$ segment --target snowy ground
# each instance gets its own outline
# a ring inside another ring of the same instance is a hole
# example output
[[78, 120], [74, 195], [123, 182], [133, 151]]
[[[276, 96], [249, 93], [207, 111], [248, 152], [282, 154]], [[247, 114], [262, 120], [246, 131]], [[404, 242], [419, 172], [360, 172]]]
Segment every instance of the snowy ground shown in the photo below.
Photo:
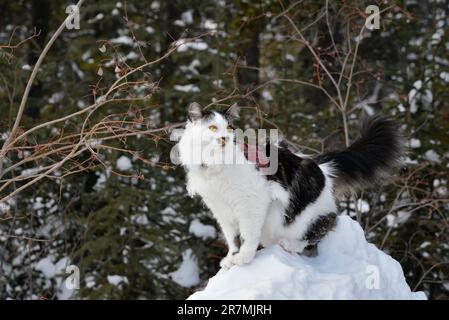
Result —
[[278, 246], [261, 250], [249, 265], [233, 267], [228, 271], [220, 270], [215, 276], [210, 279], [206, 288], [193, 294], [189, 299], [426, 299], [424, 292], [412, 292], [406, 282], [400, 264], [394, 259], [366, 241], [362, 228], [357, 222], [346, 216], [339, 216], [336, 228], [319, 244], [317, 257], [309, 257], [293, 255], [286, 252]]

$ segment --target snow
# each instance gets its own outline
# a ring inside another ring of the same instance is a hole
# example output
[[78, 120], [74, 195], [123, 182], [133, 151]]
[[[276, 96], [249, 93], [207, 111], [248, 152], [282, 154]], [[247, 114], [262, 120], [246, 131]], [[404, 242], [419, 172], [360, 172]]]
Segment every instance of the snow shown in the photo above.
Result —
[[94, 18], [90, 19], [86, 22], [91, 23], [92, 23], [102, 20], [104, 18], [104, 14], [102, 13], [98, 13]]
[[84, 73], [79, 67], [76, 63], [73, 62], [71, 63], [72, 69], [77, 75], [80, 79], [84, 79]]
[[184, 219], [178, 215], [176, 211], [173, 208], [167, 207], [160, 212], [161, 216], [162, 214], [162, 221], [165, 223], [173, 223], [171, 222], [185, 223]]
[[71, 289], [67, 288], [67, 286], [63, 284], [62, 286], [60, 285], [59, 289], [56, 295], [59, 301], [60, 300], [68, 300], [72, 298], [75, 292], [75, 289]]
[[47, 257], [42, 259], [36, 264], [35, 268], [36, 270], [42, 272], [44, 276], [48, 279], [52, 278], [55, 274], [56, 273], [55, 266], [53, 263], [52, 258], [53, 257]]
[[357, 201], [357, 205], [356, 206], [357, 210], [361, 212], [361, 213], [365, 213], [370, 211], [370, 206], [368, 202], [362, 199], [358, 199]]
[[440, 156], [432, 149], [431, 149], [427, 151], [426, 152], [424, 155], [427, 160], [433, 163], [437, 163], [437, 164], [441, 163]]
[[347, 216], [339, 216], [336, 228], [326, 236], [318, 246], [318, 255], [314, 257], [299, 256], [288, 253], [278, 246], [269, 247], [258, 252], [255, 259], [250, 264], [242, 266], [234, 266], [228, 270], [221, 270], [212, 278], [204, 290], [196, 292], [187, 299], [200, 299], [414, 299], [426, 299], [424, 292], [411, 292], [410, 287], [406, 283], [402, 269], [398, 262], [366, 241], [363, 230], [358, 223]]
[[128, 284], [128, 280], [126, 276], [114, 275], [108, 275], [107, 278], [108, 283], [112, 284], [113, 285], [117, 286], [122, 283], [124, 283]]
[[449, 82], [449, 72], [446, 72], [444, 71], [440, 73], [440, 78], [446, 82]]
[[387, 226], [391, 228], [395, 228], [404, 223], [408, 220], [411, 214], [410, 212], [404, 211], [398, 211], [397, 214], [389, 214], [386, 216], [387, 220]]
[[38, 210], [43, 209], [45, 206], [42, 201], [43, 201], [43, 198], [41, 197], [37, 197], [36, 196], [35, 201], [33, 204], [33, 209], [37, 211]]
[[214, 86], [219, 87], [217, 88], [222, 88], [223, 86], [223, 81], [220, 79], [216, 80], [212, 80], [214, 81], [212, 82]]
[[433, 99], [433, 95], [431, 91], [428, 87], [431, 85], [428, 83], [425, 88], [423, 88], [424, 84], [422, 80], [418, 80], [414, 82], [413, 87], [408, 94], [408, 98], [410, 105], [410, 112], [415, 114], [418, 110], [418, 104], [420, 103], [425, 106], [429, 106], [431, 103]]
[[264, 100], [269, 101], [273, 101], [273, 97], [269, 91], [268, 90], [264, 90], [262, 93], [262, 96]]
[[191, 249], [188, 249], [182, 254], [183, 260], [178, 270], [174, 271], [170, 275], [174, 282], [184, 287], [192, 287], [198, 285], [200, 281], [199, 274], [199, 268], [196, 257], [193, 254]]
[[35, 270], [39, 271], [43, 274], [45, 278], [50, 280], [55, 278], [58, 289], [56, 295], [59, 300], [68, 300], [73, 296], [75, 289], [68, 288], [65, 284], [65, 277], [69, 275], [65, 273], [67, 267], [70, 263], [69, 257], [64, 257], [59, 260], [55, 263], [52, 262], [56, 259], [52, 255], [48, 255], [48, 256], [38, 261], [34, 268]]
[[42, 170], [42, 167], [34, 167], [36, 168], [31, 168], [22, 170], [21, 172], [21, 176], [24, 177], [28, 177], [34, 175], [38, 173]]
[[107, 178], [107, 174], [103, 173], [97, 173], [98, 177], [96, 183], [93, 188], [94, 190], [99, 191], [103, 190], [106, 184]]
[[170, 207], [167, 207], [161, 211], [162, 216], [163, 215], [176, 216], [177, 214], [175, 210], [174, 209]]
[[193, 14], [193, 9], [183, 12], [181, 16], [184, 23], [186, 24], [190, 24], [194, 23]]
[[96, 285], [95, 278], [94, 276], [89, 276], [85, 278], [85, 283], [87, 288], [92, 288]]
[[146, 215], [144, 214], [139, 214], [137, 215], [133, 215], [131, 216], [131, 220], [136, 223], [142, 225], [148, 225], [149, 223], [149, 221]]
[[128, 36], [123, 35], [116, 38], [110, 40], [110, 42], [116, 44], [120, 44], [132, 46], [134, 43], [133, 39], [132, 38]]
[[61, 102], [64, 97], [64, 93], [62, 92], [54, 92], [51, 97], [48, 99], [48, 103], [53, 104], [57, 104], [55, 103]]
[[409, 41], [409, 45], [419, 47], [422, 45], [424, 39], [422, 37], [416, 38], [417, 37], [413, 38]]
[[189, 49], [192, 49], [202, 51], [207, 49], [208, 47], [207, 43], [206, 43], [202, 41], [188, 42], [184, 39], [180, 39], [176, 41], [175, 41], [173, 45], [176, 46], [178, 46], [177, 51], [178, 52], [185, 52]]
[[412, 53], [407, 54], [407, 60], [414, 61], [414, 60], [418, 60], [419, 56], [415, 53], [412, 52]]
[[155, 33], [155, 29], [153, 27], [149, 26], [148, 25], [145, 29], [146, 32], [150, 34], [154, 34]]
[[174, 23], [174, 25], [181, 27], [185, 27], [186, 25], [184, 21], [177, 19], [179, 20], [175, 20]]
[[437, 32], [432, 35], [432, 39], [431, 44], [433, 45], [437, 45], [441, 40], [441, 34], [438, 32]]
[[154, 11], [158, 11], [160, 8], [160, 3], [157, 1], [155, 1], [151, 3], [150, 9]]
[[440, 186], [441, 182], [439, 179], [434, 179], [433, 182], [433, 187], [436, 188], [439, 186]]
[[0, 214], [5, 214], [9, 212], [11, 210], [13, 199], [9, 199], [11, 200], [0, 203]]
[[55, 263], [53, 263], [54, 259], [53, 255], [49, 255], [38, 262], [35, 267], [35, 270], [42, 272], [45, 277], [49, 279], [54, 277], [58, 274], [64, 273], [69, 261], [67, 257], [62, 258]]
[[180, 66], [180, 68], [183, 72], [187, 72], [187, 71], [192, 73], [196, 75], [200, 74], [196, 68], [200, 66], [201, 64], [199, 60], [198, 59], [194, 59], [190, 64], [191, 65], [185, 66]]
[[9, 136], [10, 132], [8, 131], [5, 132], [0, 135], [0, 139], [3, 140], [7, 140]]
[[198, 87], [192, 84], [188, 84], [186, 85], [175, 85], [174, 88], [175, 90], [183, 92], [198, 92], [201, 90]]
[[410, 147], [413, 148], [420, 148], [421, 146], [421, 141], [419, 139], [413, 138], [410, 141]]
[[117, 160], [116, 165], [117, 169], [121, 170], [122, 171], [126, 171], [131, 169], [132, 168], [132, 164], [130, 159], [128, 157], [124, 156], [120, 156]]
[[419, 247], [421, 249], [423, 249], [429, 246], [430, 244], [431, 246], [431, 242], [427, 241], [423, 242]]
[[295, 62], [295, 60], [296, 60], [294, 56], [290, 54], [286, 54], [285, 56], [286, 60], [293, 62]]
[[216, 231], [214, 227], [210, 225], [206, 225], [202, 223], [197, 219], [194, 219], [191, 223], [189, 228], [189, 232], [195, 235], [196, 237], [201, 238], [205, 240], [209, 238], [215, 238], [216, 236]]
[[204, 28], [210, 30], [216, 30], [218, 28], [218, 24], [212, 20], [210, 19], [206, 19], [204, 22]]
[[134, 51], [130, 51], [125, 57], [125, 60], [135, 60], [139, 58], [141, 56], [139, 55], [135, 52]]
[[403, 161], [405, 164], [409, 164], [414, 165], [418, 164], [418, 161], [417, 160], [413, 160], [409, 157], [404, 157]]

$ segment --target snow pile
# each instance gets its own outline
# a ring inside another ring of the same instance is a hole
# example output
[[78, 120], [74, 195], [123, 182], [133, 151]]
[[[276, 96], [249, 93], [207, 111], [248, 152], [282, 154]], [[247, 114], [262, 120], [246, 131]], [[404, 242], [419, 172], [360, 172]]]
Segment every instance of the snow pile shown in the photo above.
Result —
[[184, 287], [192, 287], [198, 285], [200, 281], [199, 274], [200, 269], [199, 268], [196, 257], [193, 254], [192, 250], [188, 248], [183, 254], [183, 260], [178, 270], [174, 271], [175, 272], [170, 273], [170, 277], [178, 284]]
[[206, 240], [210, 238], [215, 238], [216, 236], [216, 231], [214, 227], [210, 225], [206, 225], [202, 223], [197, 219], [194, 219], [191, 223], [189, 228], [189, 232], [200, 238], [204, 240]]
[[66, 272], [66, 268], [70, 263], [69, 257], [64, 257], [59, 260], [56, 263], [54, 255], [50, 255], [38, 261], [34, 268], [35, 270], [39, 271], [43, 274], [46, 279], [46, 283], [43, 287], [49, 287], [51, 279], [56, 279], [56, 283], [58, 288], [56, 295], [59, 300], [66, 300], [70, 299], [73, 295], [75, 289], [67, 288], [65, 280], [70, 275]]
[[363, 231], [358, 223], [347, 216], [339, 216], [336, 228], [319, 244], [317, 257], [296, 256], [288, 253], [278, 246], [271, 247], [259, 251], [254, 261], [244, 266], [235, 266], [228, 270], [220, 270], [209, 282], [205, 289], [191, 295], [188, 299], [415, 299], [427, 299], [423, 292], [412, 292], [406, 282], [400, 264], [394, 259], [366, 241]]
[[58, 262], [54, 263], [55, 258], [51, 255], [50, 255], [46, 257], [38, 261], [38, 262], [35, 266], [35, 270], [42, 272], [44, 276], [48, 279], [51, 279], [60, 273], [64, 273], [65, 269], [68, 264], [68, 259], [67, 257], [61, 258]]

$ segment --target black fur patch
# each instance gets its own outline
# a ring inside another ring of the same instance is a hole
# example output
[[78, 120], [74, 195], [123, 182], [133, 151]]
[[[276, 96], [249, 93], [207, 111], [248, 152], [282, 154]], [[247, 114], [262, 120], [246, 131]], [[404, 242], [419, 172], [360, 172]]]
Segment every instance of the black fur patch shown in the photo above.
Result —
[[309, 242], [309, 246], [313, 246], [317, 244], [325, 235], [335, 227], [336, 223], [337, 214], [333, 212], [327, 215], [318, 217], [308, 229], [303, 239]]
[[206, 120], [206, 121], [211, 119], [215, 114], [219, 114], [220, 115], [227, 121], [230, 126], [234, 129], [234, 126], [233, 126], [235, 119], [232, 115], [229, 114], [224, 111], [210, 110], [203, 110], [202, 113], [202, 118], [200, 119]]
[[[288, 224], [294, 221], [295, 217], [301, 213], [306, 207], [317, 199], [321, 193], [325, 185], [325, 177], [318, 165], [311, 159], [304, 159], [294, 154], [289, 150], [285, 148], [278, 148], [278, 171], [273, 175], [268, 175], [266, 179], [272, 180], [277, 182], [289, 192], [290, 196], [290, 201], [285, 213], [285, 223]], [[269, 150], [269, 144], [266, 149]]]

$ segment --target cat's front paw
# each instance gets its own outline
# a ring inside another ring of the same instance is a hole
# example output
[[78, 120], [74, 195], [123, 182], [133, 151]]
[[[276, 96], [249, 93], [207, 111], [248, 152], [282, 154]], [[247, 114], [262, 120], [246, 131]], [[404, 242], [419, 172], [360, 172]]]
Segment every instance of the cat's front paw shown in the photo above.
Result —
[[254, 251], [239, 250], [241, 251], [239, 252], [232, 257], [232, 260], [233, 264], [238, 265], [242, 265], [246, 264], [250, 262], [254, 259], [256, 252]]
[[228, 254], [227, 256], [220, 261], [220, 267], [227, 270], [228, 269], [230, 269], [234, 264], [232, 260], [233, 256]]

